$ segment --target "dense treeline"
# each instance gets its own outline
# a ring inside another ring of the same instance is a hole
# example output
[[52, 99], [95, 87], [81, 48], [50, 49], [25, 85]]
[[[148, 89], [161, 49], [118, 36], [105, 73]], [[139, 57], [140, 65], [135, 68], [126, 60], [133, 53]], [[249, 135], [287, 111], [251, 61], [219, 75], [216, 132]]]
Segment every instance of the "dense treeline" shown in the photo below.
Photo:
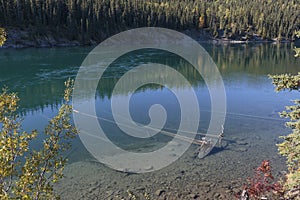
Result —
[[56, 37], [63, 37], [73, 40], [79, 40], [84, 41], [92, 39], [98, 41], [102, 40], [114, 33], [131, 28], [150, 26], [156, 26], [170, 28], [178, 30], [195, 29], [202, 29], [209, 30], [214, 37], [234, 38], [239, 36], [245, 39], [250, 38], [254, 35], [258, 35], [262, 38], [283, 38], [294, 39], [294, 31], [300, 27], [300, 0], [0, 0], [0, 26], [26, 28], [33, 31], [34, 36], [49, 34]]

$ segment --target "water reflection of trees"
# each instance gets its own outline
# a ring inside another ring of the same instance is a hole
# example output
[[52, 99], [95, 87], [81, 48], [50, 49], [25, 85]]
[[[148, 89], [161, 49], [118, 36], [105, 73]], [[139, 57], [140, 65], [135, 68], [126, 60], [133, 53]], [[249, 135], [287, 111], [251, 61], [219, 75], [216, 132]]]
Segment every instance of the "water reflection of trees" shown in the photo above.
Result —
[[273, 74], [290, 73], [297, 73], [299, 70], [299, 61], [293, 57], [293, 45], [288, 43], [285, 44], [266, 44], [232, 45], [216, 45], [208, 47], [207, 49], [212, 57], [216, 63], [222, 75], [226, 75], [230, 73], [234, 73], [238, 72], [259, 75]]
[[[1, 64], [0, 85], [2, 88], [5, 84], [12, 90], [18, 92], [21, 99], [21, 108], [25, 112], [42, 109], [49, 106], [55, 107], [60, 104], [60, 100], [64, 90], [63, 83], [67, 76], [75, 77], [78, 68], [88, 52], [77, 54], [77, 50], [73, 50], [69, 53], [62, 49], [56, 50], [48, 50], [36, 52], [33, 50], [24, 50], [15, 52], [9, 56], [5, 51], [0, 51]], [[299, 60], [293, 58], [292, 44], [283, 44], [279, 45], [269, 44], [246, 44], [244, 45], [203, 45], [209, 53], [217, 65], [223, 77], [232, 82], [238, 81], [246, 75], [266, 76], [268, 74], [291, 73], [297, 73], [299, 70]], [[125, 57], [121, 57], [116, 61], [121, 61], [121, 64], [117, 62], [113, 63], [105, 73], [98, 86], [97, 90], [97, 94], [102, 98], [111, 96], [113, 88], [121, 76], [136, 65], [152, 62], [157, 63], [164, 64], [172, 67], [185, 76], [194, 87], [205, 87], [205, 83], [197, 72], [189, 63], [175, 55], [169, 53], [155, 52], [151, 51], [149, 52], [142, 52], [143, 56], [136, 56], [133, 54], [129, 54]], [[140, 91], [148, 89], [158, 90], [162, 87], [158, 85], [152, 84], [139, 88]], [[173, 87], [186, 87], [174, 79], [171, 85]], [[262, 79], [256, 79], [250, 84], [258, 85], [263, 84]], [[158, 75], [154, 72], [143, 75], [148, 79]], [[162, 79], [173, 80], [168, 74], [160, 74]], [[132, 77], [128, 83], [129, 85], [134, 82], [136, 78], [144, 78], [142, 77]], [[83, 52], [83, 47], [78, 51]], [[13, 57], [21, 58], [17, 60]]]

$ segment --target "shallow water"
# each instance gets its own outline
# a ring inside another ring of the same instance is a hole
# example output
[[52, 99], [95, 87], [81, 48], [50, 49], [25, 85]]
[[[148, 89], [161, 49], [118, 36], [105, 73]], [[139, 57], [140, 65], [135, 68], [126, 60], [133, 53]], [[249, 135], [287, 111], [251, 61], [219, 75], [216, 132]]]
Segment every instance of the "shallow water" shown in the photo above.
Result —
[[[221, 146], [217, 145], [204, 159], [200, 159], [195, 156], [197, 145], [192, 145], [186, 153], [178, 160], [166, 168], [157, 171], [144, 174], [128, 174], [115, 171], [95, 161], [85, 148], [79, 138], [74, 139], [72, 150], [68, 154], [70, 163], [66, 169], [66, 178], [62, 180], [57, 190], [61, 193], [63, 198], [80, 199], [111, 198], [128, 197], [127, 188], [138, 194], [145, 192], [153, 193], [158, 189], [180, 193], [186, 190], [195, 193], [196, 188], [202, 188], [201, 183], [207, 181], [225, 184], [238, 178], [245, 179], [260, 162], [265, 159], [270, 159], [276, 174], [285, 169], [284, 160], [277, 155], [276, 143], [280, 142], [278, 136], [290, 132], [284, 126], [285, 119], [279, 118], [278, 112], [283, 110], [285, 105], [291, 104], [290, 100], [300, 96], [295, 92], [286, 92], [276, 93], [267, 74], [296, 73], [300, 70], [300, 60], [293, 57], [292, 46], [287, 44], [281, 45], [266, 44], [218, 46], [205, 44], [204, 47], [211, 56], [218, 67], [224, 82], [227, 99], [227, 112], [224, 127], [225, 138]], [[63, 91], [63, 83], [68, 77], [75, 78], [77, 72], [85, 57], [93, 48], [77, 48], [29, 49], [18, 50], [0, 49], [0, 87], [7, 86], [11, 91], [16, 91], [21, 99], [20, 106], [20, 112], [24, 120], [24, 129], [28, 130], [35, 129], [42, 131], [48, 120], [55, 115], [60, 104]], [[110, 104], [114, 85], [122, 75], [136, 66], [150, 61], [168, 65], [177, 70], [187, 78], [192, 86], [191, 89], [183, 83], [170, 83], [170, 88], [179, 90], [183, 92], [193, 89], [196, 92], [200, 111], [199, 132], [206, 133], [209, 124], [211, 104], [208, 90], [201, 76], [184, 60], [179, 58], [175, 55], [149, 49], [122, 56], [111, 65], [99, 82], [95, 98], [98, 119], [101, 125], [111, 141], [122, 148], [134, 152], [149, 152], [164, 146], [171, 140], [170, 136], [159, 134], [149, 139], [137, 139], [125, 134], [113, 123], [106, 119], [113, 120]], [[153, 84], [148, 84], [135, 91], [130, 101], [130, 113], [133, 120], [140, 124], [148, 124], [150, 120], [148, 113], [150, 107], [155, 104], [161, 104], [165, 109], [168, 117], [164, 129], [173, 131], [179, 128], [180, 118], [180, 109], [176, 97], [168, 88]], [[42, 133], [38, 140], [32, 145], [39, 147], [43, 138]], [[154, 72], [138, 78], [148, 78], [159, 75]], [[161, 80], [173, 79], [167, 74], [163, 74]], [[129, 85], [134, 83], [135, 79], [131, 77]], [[127, 93], [116, 94], [122, 97]]]

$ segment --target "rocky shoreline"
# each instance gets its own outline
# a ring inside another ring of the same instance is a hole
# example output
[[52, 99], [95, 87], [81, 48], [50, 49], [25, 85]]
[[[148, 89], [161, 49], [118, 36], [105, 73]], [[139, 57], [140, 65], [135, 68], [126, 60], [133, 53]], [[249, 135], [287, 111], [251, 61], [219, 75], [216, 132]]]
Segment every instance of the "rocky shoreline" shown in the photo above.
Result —
[[189, 200], [193, 199], [202, 200], [213, 200], [217, 199], [222, 200], [237, 199], [236, 196], [242, 189], [247, 178], [254, 176], [254, 170], [261, 161], [267, 158], [271, 161], [273, 168], [273, 173], [274, 177], [281, 177], [285, 168], [284, 161], [280, 156], [276, 154], [276, 147], [273, 140], [266, 140], [269, 136], [263, 132], [260, 134], [253, 132], [245, 139], [245, 134], [241, 133], [233, 136], [227, 136], [228, 141], [223, 141], [221, 146], [217, 146], [215, 150], [203, 159], [195, 157], [195, 152], [196, 146], [191, 146], [185, 154], [175, 162], [167, 167], [157, 171], [140, 174], [134, 174], [123, 172], [118, 172], [111, 169], [93, 159], [86, 156], [84, 160], [71, 163], [67, 165], [64, 172], [65, 176], [55, 187], [55, 191], [61, 195], [61, 199], [78, 199], [83, 200], [96, 199], [119, 200], [143, 199], [160, 200]]
[[[96, 45], [102, 41], [89, 40], [85, 40], [84, 42], [76, 40], [70, 40], [66, 38], [55, 37], [50, 32], [40, 35], [36, 35], [29, 30], [20, 29], [16, 28], [7, 28], [7, 41], [2, 48], [12, 48], [16, 49], [25, 48], [43, 48], [62, 47], [85, 46], [89, 46]], [[267, 39], [263, 39], [257, 35], [253, 35], [252, 38], [248, 39], [245, 37], [241, 37], [232, 39], [224, 38], [214, 38], [208, 31], [202, 30], [187, 30], [182, 32], [202, 43], [231, 44], [255, 43], [286, 42], [293, 42], [288, 40]]]
[[50, 35], [49, 34], [41, 36], [32, 36], [32, 32], [31, 34], [30, 31], [26, 30], [14, 29], [6, 29], [7, 35], [7, 39], [5, 43], [2, 48], [12, 48], [16, 49], [25, 48], [31, 48], [29, 47], [39, 48], [61, 47], [80, 46], [80, 43], [77, 41], [72, 41], [65, 39], [56, 39]]

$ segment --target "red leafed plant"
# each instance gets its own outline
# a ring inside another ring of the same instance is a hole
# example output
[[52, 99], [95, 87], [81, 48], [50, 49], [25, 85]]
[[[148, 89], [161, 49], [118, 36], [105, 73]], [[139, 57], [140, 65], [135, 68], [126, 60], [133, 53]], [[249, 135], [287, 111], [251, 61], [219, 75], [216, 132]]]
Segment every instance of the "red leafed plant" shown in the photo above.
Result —
[[271, 172], [271, 168], [270, 163], [268, 160], [264, 160], [259, 167], [255, 170], [255, 174], [253, 178], [248, 178], [247, 182], [244, 186], [243, 191], [242, 193], [235, 195], [240, 199], [246, 200], [249, 199], [260, 199], [267, 196], [273, 195], [282, 196], [283, 194], [283, 189], [282, 185], [278, 182], [275, 182], [274, 178]]

